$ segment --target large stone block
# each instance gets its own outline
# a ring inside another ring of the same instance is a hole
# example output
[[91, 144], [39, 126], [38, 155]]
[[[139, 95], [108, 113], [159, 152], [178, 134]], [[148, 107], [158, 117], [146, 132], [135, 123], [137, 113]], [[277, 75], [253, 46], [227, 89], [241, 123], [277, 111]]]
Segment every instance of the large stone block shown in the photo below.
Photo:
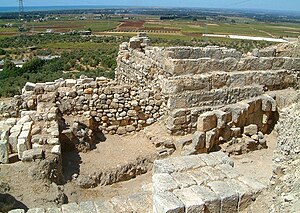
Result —
[[7, 164], [5, 163], [9, 163], [9, 145], [7, 141], [0, 140], [0, 163]]
[[33, 208], [31, 209], [30, 209], [26, 212], [29, 213], [46, 213], [46, 210], [42, 208]]
[[160, 174], [154, 174], [152, 177], [153, 186], [154, 192], [155, 193], [162, 191], [172, 191], [178, 188], [179, 188], [179, 186], [178, 184], [170, 174], [162, 173]]
[[221, 198], [215, 193], [208, 188], [208, 187], [196, 185], [191, 187], [191, 190], [195, 192], [198, 197], [202, 199], [205, 203], [206, 208], [208, 211], [209, 212], [219, 212], [221, 208]]
[[171, 175], [178, 184], [180, 188], [187, 188], [193, 185], [194, 185], [198, 184], [196, 182], [191, 176], [184, 172], [178, 172], [171, 174]]
[[95, 208], [94, 202], [90, 201], [86, 201], [84, 202], [80, 202], [79, 204], [79, 208], [81, 213], [97, 213], [96, 206]]
[[185, 207], [185, 212], [194, 213], [204, 213], [205, 207], [205, 203], [202, 198], [199, 197], [192, 189], [188, 188], [182, 188], [184, 189], [179, 189], [174, 191], [174, 194], [181, 200]]
[[24, 151], [22, 157], [21, 161], [22, 160], [24, 162], [28, 162], [33, 161], [37, 159], [42, 159], [43, 157], [43, 149], [41, 148], [32, 148], [34, 149], [26, 150]]
[[217, 119], [216, 115], [212, 112], [206, 112], [199, 116], [197, 126], [197, 130], [203, 132], [205, 132], [217, 127]]
[[251, 124], [249, 125], [244, 127], [244, 134], [250, 136], [257, 134], [258, 130], [258, 126], [255, 124]]
[[115, 213], [114, 207], [112, 203], [108, 201], [95, 201], [94, 203], [97, 213]]
[[76, 203], [70, 203], [68, 204], [63, 204], [61, 207], [63, 213], [80, 213], [79, 205]]
[[28, 150], [27, 143], [25, 139], [18, 139], [17, 149], [18, 153], [19, 160], [20, 159], [22, 159], [23, 153], [24, 151]]
[[212, 190], [212, 191], [218, 195], [221, 199], [222, 200], [220, 209], [222, 209], [222, 212], [235, 212], [237, 211], [239, 196], [236, 190], [234, 189], [224, 181], [212, 181], [207, 184]]
[[153, 195], [153, 212], [156, 213], [184, 213], [184, 205], [173, 193], [164, 191], [166, 192], [162, 192], [156, 193]]
[[197, 150], [205, 148], [205, 145], [206, 137], [204, 132], [197, 131], [193, 134], [192, 141], [192, 146]]
[[18, 137], [20, 133], [21, 132], [13, 132], [9, 137], [9, 143], [11, 148], [11, 152], [13, 153], [17, 153], [18, 151], [17, 147], [18, 141]]

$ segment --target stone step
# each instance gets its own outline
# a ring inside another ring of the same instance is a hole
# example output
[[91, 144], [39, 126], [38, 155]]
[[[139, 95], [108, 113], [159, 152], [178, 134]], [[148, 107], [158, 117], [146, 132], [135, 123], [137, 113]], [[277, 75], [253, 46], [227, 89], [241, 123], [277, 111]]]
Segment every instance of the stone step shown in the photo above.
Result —
[[229, 213], [238, 212], [246, 208], [258, 195], [266, 186], [256, 180], [244, 176], [238, 173], [233, 167], [233, 163], [225, 153], [220, 151], [215, 153], [177, 157], [154, 161], [154, 174], [152, 178], [153, 182], [153, 204], [154, 212], [208, 212], [221, 212]]

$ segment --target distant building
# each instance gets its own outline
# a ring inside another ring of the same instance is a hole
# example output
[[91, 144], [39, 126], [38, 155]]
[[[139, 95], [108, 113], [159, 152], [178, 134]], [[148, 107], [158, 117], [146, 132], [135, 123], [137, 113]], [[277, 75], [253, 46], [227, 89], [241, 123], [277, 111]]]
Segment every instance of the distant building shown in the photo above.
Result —
[[12, 60], [12, 61], [15, 65], [17, 67], [22, 68], [24, 64], [25, 62], [26, 64], [26, 60], [22, 59], [24, 60]]
[[52, 29], [46, 29], [46, 33], [51, 33], [49, 34], [54, 33], [54, 30]]
[[77, 32], [81, 35], [90, 35], [93, 33], [91, 31], [87, 30], [83, 31], [79, 31]]
[[49, 55], [47, 56], [38, 56], [36, 57], [42, 60], [47, 61], [57, 58], [60, 58], [62, 56], [56, 55], [52, 55], [54, 56]]

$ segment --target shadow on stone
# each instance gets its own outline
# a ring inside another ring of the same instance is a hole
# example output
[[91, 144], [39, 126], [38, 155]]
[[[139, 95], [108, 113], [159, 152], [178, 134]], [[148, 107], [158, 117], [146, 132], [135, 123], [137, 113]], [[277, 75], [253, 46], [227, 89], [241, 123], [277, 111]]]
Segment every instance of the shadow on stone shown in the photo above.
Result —
[[24, 204], [16, 199], [16, 198], [9, 194], [4, 194], [0, 193], [0, 212], [1, 212], [5, 213], [11, 211], [9, 210], [18, 209], [24, 209], [26, 212], [28, 209], [28, 207]]

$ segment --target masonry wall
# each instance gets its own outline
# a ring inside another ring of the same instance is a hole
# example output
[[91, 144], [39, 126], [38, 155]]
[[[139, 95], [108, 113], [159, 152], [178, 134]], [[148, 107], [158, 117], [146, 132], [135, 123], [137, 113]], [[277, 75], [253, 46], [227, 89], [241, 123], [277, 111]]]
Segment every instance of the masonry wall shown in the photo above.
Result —
[[132, 85], [119, 85], [115, 82], [104, 78], [93, 79], [84, 77], [77, 80], [69, 79], [65, 80], [61, 79], [54, 82], [50, 82], [43, 84], [27, 84], [24, 89], [25, 93], [31, 94], [26, 98], [27, 108], [44, 94], [55, 92], [55, 104], [63, 115], [77, 116], [81, 117], [82, 116], [93, 119], [94, 125], [97, 125], [104, 133], [115, 134], [125, 134], [128, 132], [139, 131], [144, 127], [150, 125], [159, 119], [164, 113], [166, 105], [163, 97], [158, 89], [145, 86], [143, 87], [136, 87]]
[[[117, 78], [117, 82], [121, 84], [128, 82], [121, 79], [131, 79], [131, 83], [138, 85], [148, 84], [152, 86], [161, 88], [161, 92], [167, 101], [167, 129], [172, 134], [186, 134], [195, 131], [195, 122], [200, 114], [208, 110], [220, 108], [228, 104], [232, 104], [242, 100], [261, 95], [268, 91], [279, 90], [291, 87], [297, 88], [299, 84], [300, 58], [276, 57], [276, 48], [269, 48], [262, 50], [254, 50], [251, 54], [243, 55], [238, 50], [216, 47], [170, 47], [166, 48], [160, 47], [153, 47], [143, 44], [144, 37], [137, 37], [133, 40], [120, 46], [120, 53], [118, 59]], [[180, 119], [176, 116], [179, 109], [191, 115], [189, 119]]]

